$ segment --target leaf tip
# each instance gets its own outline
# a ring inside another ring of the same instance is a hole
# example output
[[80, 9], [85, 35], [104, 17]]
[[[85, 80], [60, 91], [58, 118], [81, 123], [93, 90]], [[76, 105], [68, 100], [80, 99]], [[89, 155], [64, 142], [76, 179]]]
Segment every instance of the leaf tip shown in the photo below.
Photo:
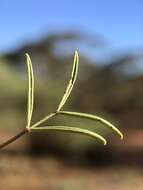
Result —
[[77, 49], [75, 52], [75, 60], [79, 60], [79, 55]]
[[120, 139], [123, 140], [124, 136], [121, 132], [120, 137]]
[[75, 55], [78, 56], [78, 52], [79, 51], [75, 50]]
[[117, 128], [115, 129], [117, 130], [115, 130], [118, 135], [119, 135], [121, 140], [123, 140], [124, 136], [122, 132]]
[[28, 53], [25, 53], [25, 55], [27, 58], [30, 57]]

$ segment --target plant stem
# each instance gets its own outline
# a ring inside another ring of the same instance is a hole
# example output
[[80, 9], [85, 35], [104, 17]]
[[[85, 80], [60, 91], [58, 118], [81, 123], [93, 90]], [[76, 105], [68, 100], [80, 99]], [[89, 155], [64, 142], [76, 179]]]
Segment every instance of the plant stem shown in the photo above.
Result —
[[36, 127], [45, 122], [51, 118], [57, 115], [58, 113], [59, 112], [54, 112], [52, 113], [51, 113], [42, 119], [31, 126], [30, 125], [30, 129], [36, 128]]
[[54, 112], [56, 113], [52, 113], [45, 117], [41, 120], [33, 125], [29, 128], [26, 128], [20, 132], [16, 135], [6, 141], [1, 144], [0, 145], [0, 149], [1, 149], [12, 143], [21, 137], [25, 134], [30, 132], [30, 129], [36, 128], [36, 127], [50, 118], [56, 115], [58, 113]]
[[27, 128], [26, 128], [20, 132], [16, 135], [6, 141], [1, 144], [0, 145], [0, 149], [1, 149], [12, 143], [25, 134], [29, 132]]

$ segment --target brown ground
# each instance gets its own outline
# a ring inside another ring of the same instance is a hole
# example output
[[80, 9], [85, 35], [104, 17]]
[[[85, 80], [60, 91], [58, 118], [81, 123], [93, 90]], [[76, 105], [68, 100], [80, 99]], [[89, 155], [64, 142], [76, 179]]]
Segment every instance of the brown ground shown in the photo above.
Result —
[[133, 168], [121, 167], [117, 167], [97, 169], [96, 168], [92, 169], [86, 169], [75, 167], [71, 167], [66, 165], [62, 162], [54, 159], [46, 158], [31, 158], [23, 156], [9, 156], [4, 155], [0, 157], [0, 183], [1, 189], [8, 190], [42, 190], [46, 189], [51, 190], [93, 190], [97, 189], [104, 190], [110, 190], [114, 189], [119, 190], [143, 190], [143, 174], [141, 170]]
[[[131, 162], [129, 166], [127, 161], [123, 164], [117, 165], [117, 164], [110, 166], [102, 168], [97, 167], [91, 168], [81, 168], [77, 166], [70, 166], [64, 163], [63, 161], [48, 157], [37, 158], [33, 157], [33, 158], [25, 155], [13, 153], [8, 151], [2, 150], [0, 154], [0, 190], [42, 190], [79, 190], [143, 190], [143, 174], [142, 167], [134, 166]], [[139, 132], [139, 136], [127, 137], [125, 142], [129, 142], [130, 146], [125, 147], [130, 149], [135, 148], [138, 144], [142, 147], [139, 142], [143, 142], [138, 139], [138, 137], [142, 135]], [[25, 147], [21, 145], [23, 144], [21, 139], [20, 141], [9, 147], [7, 147], [7, 150], [13, 150], [13, 147], [19, 149], [19, 146], [22, 150]], [[137, 138], [136, 142], [137, 144], [133, 143], [135, 138]], [[124, 160], [127, 160], [127, 157], [124, 157]], [[2, 135], [6, 137], [6, 135]]]

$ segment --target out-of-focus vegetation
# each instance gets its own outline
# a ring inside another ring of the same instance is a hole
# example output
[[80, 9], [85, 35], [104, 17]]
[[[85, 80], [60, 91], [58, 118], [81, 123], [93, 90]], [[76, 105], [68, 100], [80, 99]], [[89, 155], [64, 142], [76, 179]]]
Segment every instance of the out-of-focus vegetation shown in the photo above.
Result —
[[[52, 35], [36, 43], [29, 44], [11, 53], [1, 56], [0, 63], [0, 87], [1, 91], [0, 96], [0, 122], [1, 128], [10, 128], [12, 129], [25, 126], [25, 121], [27, 89], [25, 66], [25, 53], [27, 52], [32, 56], [33, 64], [37, 77], [36, 84], [34, 121], [38, 120], [49, 112], [54, 111], [64, 91], [72, 63], [72, 55], [70, 54], [63, 48], [64, 44], [70, 44], [82, 42], [91, 45], [91, 39], [83, 37], [81, 34], [68, 33], [66, 34], [58, 34]], [[101, 66], [97, 63], [96, 64], [83, 54], [80, 52], [80, 59], [79, 76], [70, 100], [65, 106], [68, 110], [86, 112], [100, 115], [112, 121], [124, 131], [134, 130], [142, 127], [143, 119], [142, 115], [143, 113], [143, 92], [142, 88], [143, 80], [143, 76], [134, 73], [134, 75], [130, 74], [130, 70], [134, 71], [133, 63], [137, 61], [140, 57], [133, 54], [121, 55], [109, 61], [109, 65]], [[46, 133], [34, 134], [28, 139], [29, 143], [28, 150], [33, 153], [50, 153], [75, 158], [78, 154], [79, 158], [88, 157], [89, 153], [94, 157], [94, 151], [99, 152], [106, 152], [105, 147], [101, 147], [98, 143], [85, 137], [81, 137], [74, 135], [66, 136], [65, 134], [51, 133], [44, 134]], [[62, 125], [78, 126], [87, 128], [97, 131], [113, 140], [114, 139], [109, 130], [98, 124], [87, 121], [83, 121], [79, 119], [74, 119], [67, 116], [61, 116], [63, 117], [50, 120], [47, 122], [53, 125], [58, 123]], [[63, 52], [58, 49], [62, 47]]]

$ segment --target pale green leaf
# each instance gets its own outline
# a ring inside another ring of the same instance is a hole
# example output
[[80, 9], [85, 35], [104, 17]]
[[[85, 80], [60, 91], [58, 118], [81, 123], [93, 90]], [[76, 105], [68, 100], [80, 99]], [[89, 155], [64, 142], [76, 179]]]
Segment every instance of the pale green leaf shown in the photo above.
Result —
[[62, 126], [43, 126], [45, 127], [41, 127], [33, 128], [32, 131], [35, 130], [45, 130], [54, 131], [58, 131], [70, 133], [77, 133], [81, 134], [95, 138], [100, 139], [98, 140], [102, 141], [102, 142], [105, 146], [107, 143], [106, 139], [100, 135], [94, 132], [84, 129], [74, 127]]
[[77, 50], [75, 53], [73, 66], [70, 80], [68, 84], [64, 94], [60, 103], [58, 107], [57, 112], [61, 110], [62, 106], [63, 107], [67, 100], [72, 90], [77, 77], [78, 69], [78, 64], [79, 60], [78, 53]]
[[114, 131], [119, 135], [121, 139], [123, 139], [123, 135], [121, 131], [116, 127], [112, 124], [106, 120], [98, 116], [90, 114], [83, 113], [73, 112], [65, 111], [61, 111], [57, 113], [60, 114], [66, 115], [79, 117], [88, 119], [92, 120], [97, 121], [112, 129]]
[[27, 126], [29, 129], [31, 121], [32, 117], [33, 110], [34, 100], [34, 77], [32, 63], [29, 55], [27, 54], [26, 53], [27, 62], [26, 62], [28, 70], [28, 101], [27, 116]]

